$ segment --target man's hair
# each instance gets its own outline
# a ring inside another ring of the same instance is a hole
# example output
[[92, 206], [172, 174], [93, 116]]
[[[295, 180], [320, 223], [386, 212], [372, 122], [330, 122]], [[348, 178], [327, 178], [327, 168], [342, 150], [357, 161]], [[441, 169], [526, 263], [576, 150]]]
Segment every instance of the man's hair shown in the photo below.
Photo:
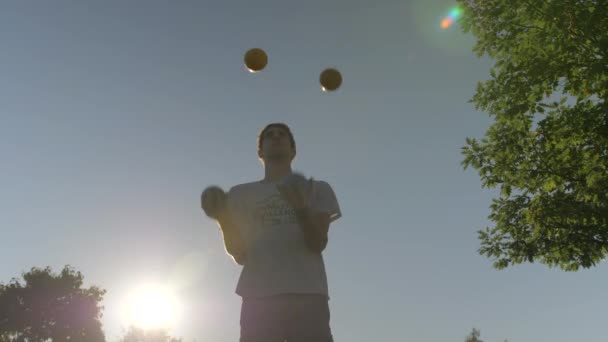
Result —
[[271, 123], [264, 127], [258, 136], [258, 149], [262, 148], [263, 141], [265, 138], [265, 134], [267, 130], [273, 127], [279, 127], [285, 130], [287, 133], [289, 137], [291, 145], [294, 150], [296, 149], [296, 144], [292, 133], [290, 129], [286, 124], [282, 123], [278, 122], [280, 123]]

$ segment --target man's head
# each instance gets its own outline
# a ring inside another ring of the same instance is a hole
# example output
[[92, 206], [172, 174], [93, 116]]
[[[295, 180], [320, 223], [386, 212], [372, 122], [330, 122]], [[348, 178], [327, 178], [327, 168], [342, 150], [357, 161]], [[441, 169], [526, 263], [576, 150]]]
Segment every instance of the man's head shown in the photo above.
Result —
[[292, 133], [289, 127], [283, 123], [270, 123], [260, 133], [258, 137], [258, 157], [265, 163], [271, 161], [278, 162], [282, 161], [290, 163], [295, 158], [296, 152], [296, 144]]

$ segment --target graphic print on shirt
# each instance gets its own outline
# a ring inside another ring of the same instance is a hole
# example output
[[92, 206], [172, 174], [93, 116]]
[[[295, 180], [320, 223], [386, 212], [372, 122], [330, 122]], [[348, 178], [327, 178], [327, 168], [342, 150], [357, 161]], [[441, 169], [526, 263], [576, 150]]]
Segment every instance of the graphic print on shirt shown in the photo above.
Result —
[[273, 194], [255, 203], [253, 220], [258, 227], [274, 227], [282, 225], [295, 224], [297, 223], [296, 219], [295, 210], [282, 198], [280, 194]]

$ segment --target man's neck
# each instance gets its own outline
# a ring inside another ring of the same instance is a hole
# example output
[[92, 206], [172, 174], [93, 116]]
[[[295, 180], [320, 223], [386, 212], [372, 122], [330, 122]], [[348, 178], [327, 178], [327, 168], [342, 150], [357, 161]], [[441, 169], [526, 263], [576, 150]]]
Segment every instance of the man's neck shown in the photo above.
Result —
[[292, 172], [290, 164], [282, 163], [268, 163], [265, 167], [265, 173], [264, 182], [273, 182], [278, 181], [288, 175]]

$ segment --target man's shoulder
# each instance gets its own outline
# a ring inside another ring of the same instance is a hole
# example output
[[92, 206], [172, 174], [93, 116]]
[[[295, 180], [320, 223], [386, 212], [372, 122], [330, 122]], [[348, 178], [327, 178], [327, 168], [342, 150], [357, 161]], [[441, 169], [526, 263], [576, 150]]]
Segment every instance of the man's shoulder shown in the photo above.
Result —
[[319, 187], [327, 188], [331, 188], [331, 185], [327, 181], [320, 179], [314, 179], [313, 177], [314, 185], [314, 186]]
[[242, 183], [234, 185], [229, 189], [229, 193], [239, 193], [250, 190], [256, 187], [256, 185], [260, 182], [256, 181], [252, 181], [250, 182]]
[[[247, 192], [250, 191], [254, 191], [260, 187], [261, 183], [258, 181], [252, 181], [250, 182], [242, 183], [234, 185], [229, 189], [229, 193], [234, 193], [234, 194]], [[313, 183], [315, 187], [326, 189], [332, 189], [332, 187], [327, 180], [313, 178]]]

